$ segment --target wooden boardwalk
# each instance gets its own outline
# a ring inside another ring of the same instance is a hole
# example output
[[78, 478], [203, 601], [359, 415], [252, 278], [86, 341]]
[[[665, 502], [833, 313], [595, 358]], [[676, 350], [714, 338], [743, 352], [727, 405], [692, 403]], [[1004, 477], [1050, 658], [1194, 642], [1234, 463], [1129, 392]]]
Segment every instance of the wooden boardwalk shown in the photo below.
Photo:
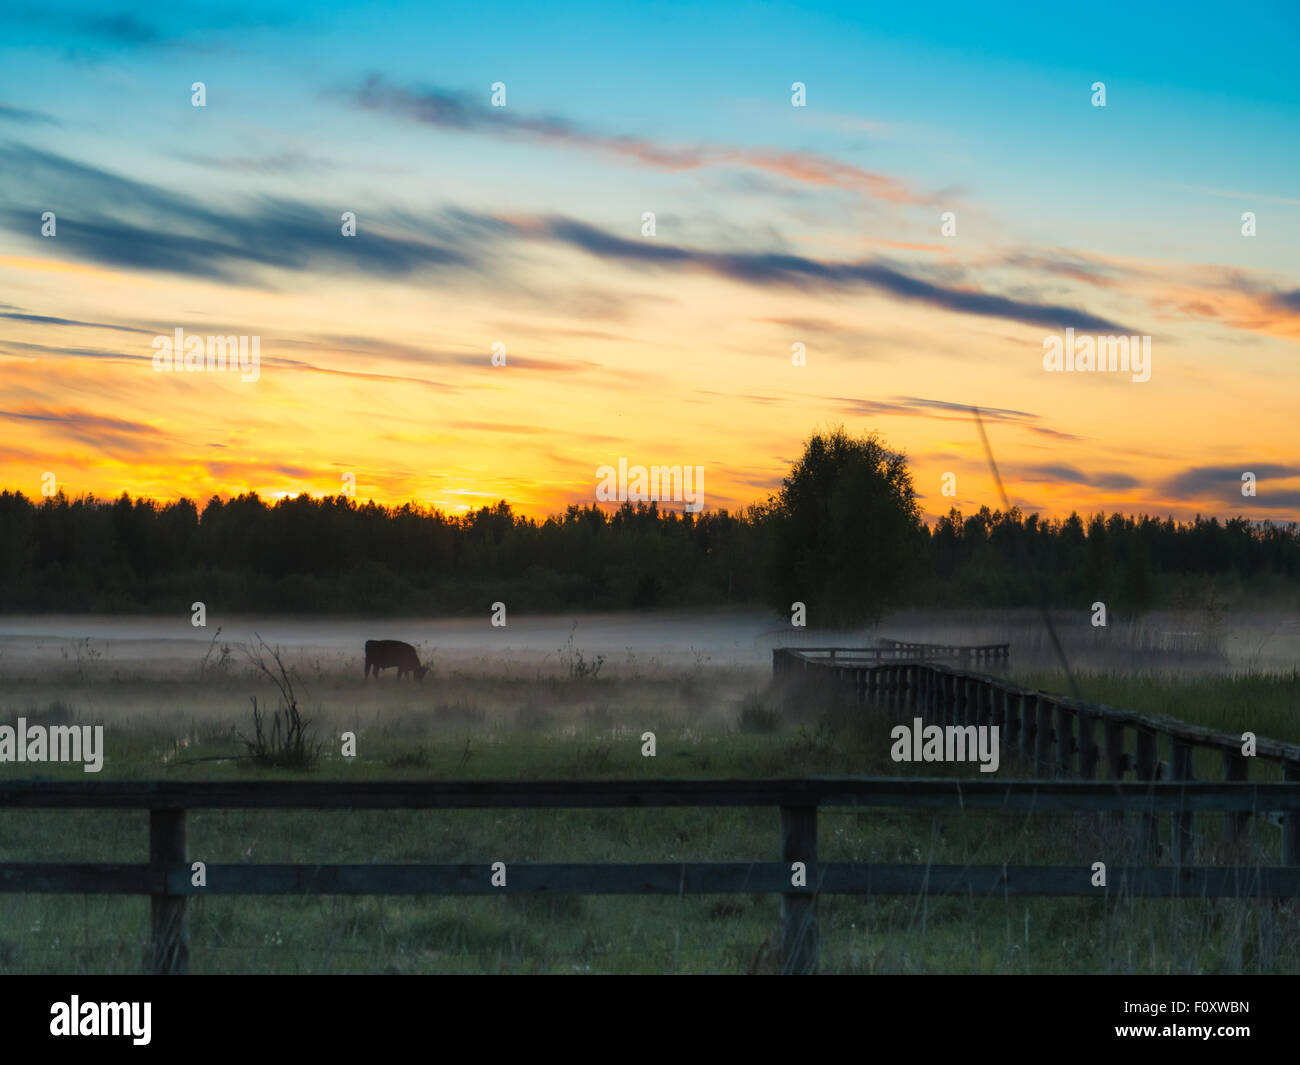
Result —
[[[780, 648], [773, 650], [773, 672], [777, 677], [830, 683], [869, 707], [922, 716], [929, 723], [945, 725], [997, 725], [1002, 749], [1018, 756], [1038, 778], [1096, 780], [1103, 768], [1105, 779], [1191, 782], [1194, 751], [1212, 751], [1224, 782], [1247, 782], [1252, 762], [1279, 765], [1283, 782], [1300, 782], [1300, 745], [1256, 736], [1254, 756], [1243, 755], [1243, 737], [1194, 725], [1163, 715], [1150, 715], [1017, 686], [1000, 677], [957, 669], [932, 661], [887, 662], [857, 661], [840, 653], [833, 657], [799, 648]], [[1194, 813], [1189, 810], [1178, 813], [1170, 846], [1175, 862], [1189, 861], [1194, 847]], [[1289, 866], [1300, 860], [1300, 816], [1282, 818], [1282, 861]], [[1228, 835], [1239, 837], [1251, 815], [1241, 811], [1228, 819]], [[1148, 820], [1148, 832], [1154, 833], [1154, 820]]]

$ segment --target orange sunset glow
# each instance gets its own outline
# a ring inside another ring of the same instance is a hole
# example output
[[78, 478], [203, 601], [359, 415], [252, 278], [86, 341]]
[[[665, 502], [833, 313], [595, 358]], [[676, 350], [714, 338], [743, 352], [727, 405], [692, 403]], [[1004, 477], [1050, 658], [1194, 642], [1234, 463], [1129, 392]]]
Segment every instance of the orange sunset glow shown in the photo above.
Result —
[[[1260, 138], [1256, 152], [1172, 182], [1159, 160], [1205, 132], [1189, 123], [1190, 97], [1153, 96], [1147, 118], [1097, 107], [1041, 70], [993, 74], [996, 91], [1034, 100], [1014, 113], [947, 119], [939, 86], [894, 106], [828, 86], [806, 107], [754, 81], [649, 122], [625, 94], [560, 101], [523, 85], [498, 109], [458, 84], [429, 85], [399, 52], [382, 72], [366, 61], [336, 70], [327, 92], [301, 71], [269, 72], [240, 55], [224, 71], [220, 110], [157, 100], [150, 82], [127, 86], [95, 66], [45, 97], [9, 103], [0, 256], [0, 470], [3, 487], [36, 496], [48, 473], [68, 495], [175, 497], [354, 493], [384, 503], [420, 502], [455, 514], [503, 499], [533, 518], [594, 501], [598, 467], [617, 462], [704, 467], [706, 508], [734, 510], [768, 497], [812, 431], [830, 425], [875, 432], [908, 455], [926, 516], [999, 503], [968, 408], [979, 406], [1012, 501], [1027, 511], [1232, 515], [1287, 521], [1300, 515], [1300, 434], [1295, 417], [1300, 298], [1294, 263], [1299, 202], [1276, 192], [1294, 145]], [[1080, 335], [1151, 337], [1150, 380], [1116, 372], [1049, 372], [1044, 346], [1068, 327]], [[158, 372], [153, 339], [183, 335], [260, 338], [256, 380], [226, 371]], [[984, 147], [995, 136], [1050, 152], [1061, 138], [1130, 162], [1082, 182], [1048, 167], [1029, 195], [1018, 150]], [[140, 108], [162, 135], [125, 151]], [[649, 66], [626, 75], [647, 90], [661, 83]], [[476, 82], [467, 57], [441, 77]], [[286, 101], [282, 113], [259, 107], [268, 92]], [[1244, 473], [1256, 474], [1257, 495], [1241, 494]]]

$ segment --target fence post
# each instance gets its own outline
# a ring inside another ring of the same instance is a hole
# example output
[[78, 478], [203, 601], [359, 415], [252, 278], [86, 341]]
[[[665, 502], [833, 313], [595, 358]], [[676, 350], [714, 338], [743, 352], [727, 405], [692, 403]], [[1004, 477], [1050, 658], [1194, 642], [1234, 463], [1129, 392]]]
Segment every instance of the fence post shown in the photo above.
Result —
[[[1283, 830], [1282, 863], [1286, 865], [1300, 865], [1300, 810], [1287, 812], [1283, 817]], [[1300, 782], [1300, 762], [1283, 761], [1283, 779], [1288, 782]]]
[[1073, 777], [1074, 753], [1074, 724], [1075, 712], [1062, 703], [1056, 705], [1056, 730], [1055, 734], [1057, 775], [1064, 780]]
[[[1172, 817], [1171, 834], [1171, 859], [1175, 865], [1191, 864], [1194, 857], [1194, 813], [1180, 811]], [[1172, 748], [1171, 773], [1172, 779], [1182, 781], [1190, 781], [1192, 777], [1192, 745], [1174, 738], [1171, 742]]]
[[1108, 778], [1114, 780], [1123, 780], [1126, 768], [1126, 760], [1124, 752], [1124, 725], [1120, 722], [1107, 718], [1104, 724], [1106, 755], [1108, 771]]
[[151, 897], [151, 971], [155, 974], [185, 974], [188, 970], [188, 930], [185, 919], [186, 897], [167, 893], [166, 875], [168, 866], [184, 866], [186, 862], [186, 813], [184, 809], [160, 808], [149, 810], [149, 843], [150, 863], [154, 868], [158, 889]]
[[1037, 722], [1035, 696], [1022, 692], [1019, 701], [1019, 709], [1021, 716], [1021, 727], [1019, 731], [1019, 755], [1022, 760], [1027, 762], [1036, 748], [1036, 740]]
[[[1236, 751], [1225, 749], [1223, 753], [1225, 780], [1229, 782], [1245, 782], [1248, 778], [1248, 759]], [[1244, 811], [1226, 814], [1226, 835], [1233, 840], [1239, 840], [1246, 828], [1250, 814]]]
[[781, 909], [783, 936], [782, 974], [811, 974], [816, 972], [818, 961], [818, 934], [816, 921], [815, 894], [817, 883], [817, 810], [815, 806], [781, 806], [782, 854], [788, 876], [793, 862], [803, 862], [806, 871], [808, 888], [800, 892], [789, 892], [782, 895]]
[[[1156, 733], [1148, 728], [1139, 726], [1135, 728], [1136, 738], [1135, 774], [1139, 780], [1150, 781], [1156, 779], [1157, 767]], [[1158, 849], [1157, 821], [1154, 812], [1142, 815], [1148, 847], [1153, 850]]]
[[1036, 712], [1035, 747], [1035, 771], [1040, 778], [1050, 778], [1052, 771], [1052, 764], [1050, 747], [1052, 740], [1052, 704], [1040, 696], [1033, 696]]
[[1078, 776], [1083, 779], [1095, 779], [1097, 775], [1097, 764], [1099, 760], [1099, 754], [1096, 742], [1095, 716], [1086, 712], [1081, 712], [1077, 715], [1078, 725]]
[[[1125, 740], [1125, 724], [1108, 717], [1103, 722], [1107, 778], [1111, 780], [1123, 780], [1130, 761], [1124, 752]], [[1121, 823], [1125, 817], [1123, 811], [1116, 811], [1109, 816], [1112, 823]]]
[[1003, 748], [1009, 752], [1016, 749], [1020, 723], [1018, 713], [1018, 695], [1013, 695], [1010, 689], [1001, 689], [1003, 730], [1001, 735]]

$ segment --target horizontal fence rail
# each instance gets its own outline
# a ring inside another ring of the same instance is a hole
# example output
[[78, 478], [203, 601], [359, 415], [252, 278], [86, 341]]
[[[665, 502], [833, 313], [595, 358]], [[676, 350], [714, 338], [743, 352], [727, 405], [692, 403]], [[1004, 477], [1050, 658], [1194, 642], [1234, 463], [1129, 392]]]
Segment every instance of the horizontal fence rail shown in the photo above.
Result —
[[827, 777], [790, 780], [736, 780], [732, 779], [597, 781], [243, 781], [0, 781], [0, 809], [141, 809], [145, 810], [262, 809], [361, 810], [390, 809], [613, 808], [833, 806], [837, 807], [1014, 810], [1057, 813], [1121, 811], [1176, 812], [1184, 809], [1253, 812], [1300, 809], [1300, 789], [1286, 783], [1150, 782], [1092, 782], [1049, 780], [946, 779], [883, 777]]
[[1009, 660], [1009, 643], [982, 645], [943, 645], [918, 642], [899, 641], [881, 637], [879, 642], [884, 648], [893, 650], [900, 655], [927, 660], [942, 658], [956, 658], [966, 662], [976, 661], [995, 662], [1005, 662]]
[[[1092, 886], [1090, 866], [973, 866], [819, 863], [817, 856], [817, 809], [831, 807], [1096, 813], [1171, 814], [1176, 820], [1204, 810], [1244, 815], [1283, 810], [1290, 823], [1300, 819], [1300, 786], [1294, 783], [1092, 782], [870, 778], [817, 778], [796, 780], [719, 780], [488, 782], [104, 782], [29, 780], [0, 782], [0, 810], [132, 809], [149, 811], [149, 863], [0, 863], [0, 893], [142, 894], [151, 896], [152, 971], [177, 974], [188, 970], [187, 898], [197, 895], [483, 895], [503, 893], [642, 894], [764, 893], [781, 895], [782, 972], [814, 972], [819, 958], [815, 898], [823, 894], [898, 895], [1169, 897], [1300, 897], [1300, 866], [1295, 854], [1281, 867], [1120, 866], [1110, 871], [1105, 888]], [[314, 865], [205, 864], [205, 884], [196, 886], [186, 843], [186, 811], [220, 809], [374, 810], [379, 809], [774, 807], [780, 811], [781, 861], [601, 864]]]
[[879, 646], [862, 648], [852, 647], [803, 647], [777, 649], [791, 652], [810, 661], [834, 661], [838, 663], [911, 661], [923, 660], [954, 659], [964, 664], [975, 662], [986, 664], [1006, 663], [1009, 659], [1009, 644], [998, 644], [965, 646], [912, 643], [882, 639]]
[[[205, 869], [210, 886], [193, 886], [189, 869], [166, 873], [165, 888], [168, 896], [234, 895], [496, 895], [506, 891], [491, 884], [487, 864], [246, 865], [209, 863]], [[688, 863], [585, 863], [509, 865], [507, 886], [511, 893], [586, 894], [594, 895], [783, 894], [791, 891], [791, 872], [787, 864], [771, 862], [696, 862]], [[1089, 867], [1042, 866], [873, 864], [827, 862], [813, 867], [810, 893], [857, 895], [983, 894], [1021, 896], [1093, 896], [1106, 893], [1091, 884]], [[1109, 894], [1154, 897], [1247, 897], [1300, 895], [1300, 867], [1117, 867], [1108, 872]], [[0, 891], [51, 894], [79, 893], [144, 895], [154, 893], [160, 884], [148, 866], [79, 865], [72, 863], [27, 863], [22, 887], [0, 887]]]

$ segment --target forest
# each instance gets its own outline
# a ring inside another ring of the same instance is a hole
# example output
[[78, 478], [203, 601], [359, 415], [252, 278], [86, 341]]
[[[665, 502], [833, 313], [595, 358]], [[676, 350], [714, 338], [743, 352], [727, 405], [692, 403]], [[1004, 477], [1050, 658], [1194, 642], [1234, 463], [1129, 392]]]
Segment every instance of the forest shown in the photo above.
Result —
[[[1226, 592], [1300, 599], [1300, 528], [1212, 518], [1179, 523], [1166, 518], [1072, 514], [1063, 521], [984, 508], [968, 516], [955, 509], [931, 525], [916, 521], [886, 544], [860, 515], [846, 514], [833, 540], [817, 530], [805, 537], [803, 555], [791, 559], [779, 499], [738, 512], [679, 513], [641, 502], [608, 509], [573, 506], [543, 521], [520, 516], [505, 501], [458, 517], [413, 505], [389, 507], [337, 497], [265, 500], [252, 493], [225, 500], [157, 502], [124, 495], [114, 501], [60, 496], [36, 500], [8, 491], [0, 493], [0, 612], [131, 612], [187, 610], [194, 600], [225, 611], [431, 615], [486, 612], [495, 600], [525, 612], [765, 603], [787, 611], [793, 598], [808, 601], [813, 623], [819, 598], [837, 587], [882, 605], [1068, 606], [1100, 599], [1136, 610], [1166, 604], [1190, 583], [1210, 580]], [[890, 587], [862, 587], [861, 564], [880, 559]], [[850, 609], [836, 611], [836, 620], [853, 620]]]

